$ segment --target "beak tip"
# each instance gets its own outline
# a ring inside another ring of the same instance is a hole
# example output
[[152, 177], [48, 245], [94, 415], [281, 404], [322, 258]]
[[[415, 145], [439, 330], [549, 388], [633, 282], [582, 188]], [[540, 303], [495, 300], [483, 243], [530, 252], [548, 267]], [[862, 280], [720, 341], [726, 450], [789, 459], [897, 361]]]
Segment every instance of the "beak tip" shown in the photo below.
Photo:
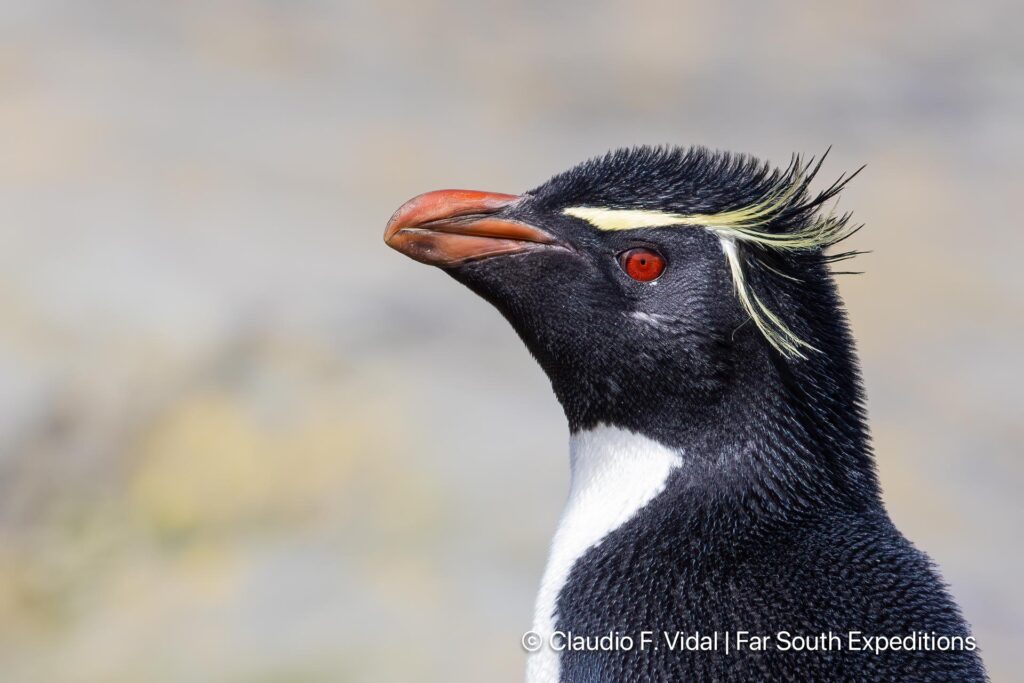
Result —
[[392, 240], [398, 229], [396, 225], [396, 221], [397, 211], [387, 223], [383, 236], [383, 241], [389, 246], [393, 247]]

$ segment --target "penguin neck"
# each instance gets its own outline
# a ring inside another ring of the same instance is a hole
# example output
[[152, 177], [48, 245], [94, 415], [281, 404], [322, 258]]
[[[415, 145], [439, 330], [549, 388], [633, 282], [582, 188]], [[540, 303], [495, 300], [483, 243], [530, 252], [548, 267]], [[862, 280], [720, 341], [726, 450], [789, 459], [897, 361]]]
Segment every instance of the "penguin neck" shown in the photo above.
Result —
[[[628, 525], [634, 541], [662, 527], [688, 529], [689, 541], [703, 547], [705, 562], [732, 554], [754, 535], [779, 534], [811, 515], [838, 509], [865, 509], [879, 505], [875, 476], [864, 433], [859, 384], [852, 369], [829, 384], [817, 379], [819, 372], [836, 372], [836, 368], [812, 368], [794, 373], [789, 365], [775, 365], [738, 375], [716, 399], [669, 394], [643, 412], [617, 411], [615, 420], [586, 422], [569, 414], [571, 478], [569, 496], [555, 534], [536, 603], [533, 630], [546, 639], [554, 632], [558, 619], [558, 599], [578, 559]], [[528, 659], [529, 681], [558, 680], [559, 662], [557, 654], [544, 647]]]
[[[685, 487], [696, 499], [711, 496], [722, 504], [740, 505], [748, 515], [786, 515], [832, 507], [857, 510], [880, 506], [880, 496], [866, 429], [861, 385], [850, 345], [840, 349], [795, 362], [767, 355], [753, 356], [735, 365], [729, 377], [711, 391], [661, 391], [640, 409], [614, 410], [610, 419], [568, 414], [571, 432], [583, 435], [606, 426], [634, 434], [661, 445], [680, 456], [679, 467], [686, 475], [672, 478], [668, 486]], [[575, 473], [579, 456], [571, 453]]]

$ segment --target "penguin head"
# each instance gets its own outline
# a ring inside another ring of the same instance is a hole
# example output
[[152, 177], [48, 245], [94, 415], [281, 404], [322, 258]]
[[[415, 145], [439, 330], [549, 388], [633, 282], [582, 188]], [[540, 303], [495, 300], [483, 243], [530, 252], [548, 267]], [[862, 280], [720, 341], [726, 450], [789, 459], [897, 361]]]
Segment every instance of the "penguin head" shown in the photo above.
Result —
[[815, 357], [845, 342], [845, 327], [835, 301], [823, 249], [849, 234], [847, 216], [820, 216], [819, 207], [843, 187], [843, 178], [821, 194], [809, 195], [807, 186], [820, 166], [795, 158], [786, 169], [774, 169], [750, 157], [693, 149], [641, 147], [613, 152], [576, 166], [521, 196], [449, 189], [420, 195], [398, 208], [385, 229], [386, 244], [414, 259], [441, 268], [495, 306], [507, 318], [548, 375], [574, 429], [603, 422], [639, 429], [638, 416], [714, 404], [742, 377], [778, 370], [780, 366], [815, 362]]

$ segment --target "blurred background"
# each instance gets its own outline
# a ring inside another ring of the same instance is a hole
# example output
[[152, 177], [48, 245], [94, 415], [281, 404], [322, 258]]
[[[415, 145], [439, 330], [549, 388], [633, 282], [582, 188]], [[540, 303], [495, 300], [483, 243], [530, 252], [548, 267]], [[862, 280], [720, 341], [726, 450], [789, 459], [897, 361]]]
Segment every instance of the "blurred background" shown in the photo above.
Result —
[[1024, 634], [1022, 571], [1024, 396], [1020, 193], [1024, 185], [1024, 6], [1016, 2], [687, 3], [674, 1], [477, 3], [464, 0], [174, 2], [3, 0], [0, 14], [0, 679], [17, 683], [520, 681], [525, 660], [519, 646], [567, 485], [566, 428], [543, 375], [497, 313], [444, 275], [385, 249], [380, 237], [391, 211], [413, 194], [446, 186], [518, 192], [589, 156], [634, 143], [695, 143], [749, 152], [783, 164], [792, 152], [818, 153], [834, 145], [821, 182], [867, 162], [839, 204], [868, 225], [856, 238], [865, 275], [840, 279], [862, 355], [885, 500], [897, 525], [938, 563], [976, 632], [994, 681], [1020, 680]]

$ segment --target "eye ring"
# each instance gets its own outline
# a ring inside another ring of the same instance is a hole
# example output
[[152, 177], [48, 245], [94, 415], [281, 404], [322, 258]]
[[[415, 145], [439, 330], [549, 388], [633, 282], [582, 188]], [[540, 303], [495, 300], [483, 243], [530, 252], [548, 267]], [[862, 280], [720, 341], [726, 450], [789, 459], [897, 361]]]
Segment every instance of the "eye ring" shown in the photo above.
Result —
[[622, 271], [631, 278], [640, 282], [651, 282], [660, 277], [665, 270], [666, 262], [663, 256], [655, 250], [644, 247], [638, 247], [621, 252], [617, 256], [617, 261]]

